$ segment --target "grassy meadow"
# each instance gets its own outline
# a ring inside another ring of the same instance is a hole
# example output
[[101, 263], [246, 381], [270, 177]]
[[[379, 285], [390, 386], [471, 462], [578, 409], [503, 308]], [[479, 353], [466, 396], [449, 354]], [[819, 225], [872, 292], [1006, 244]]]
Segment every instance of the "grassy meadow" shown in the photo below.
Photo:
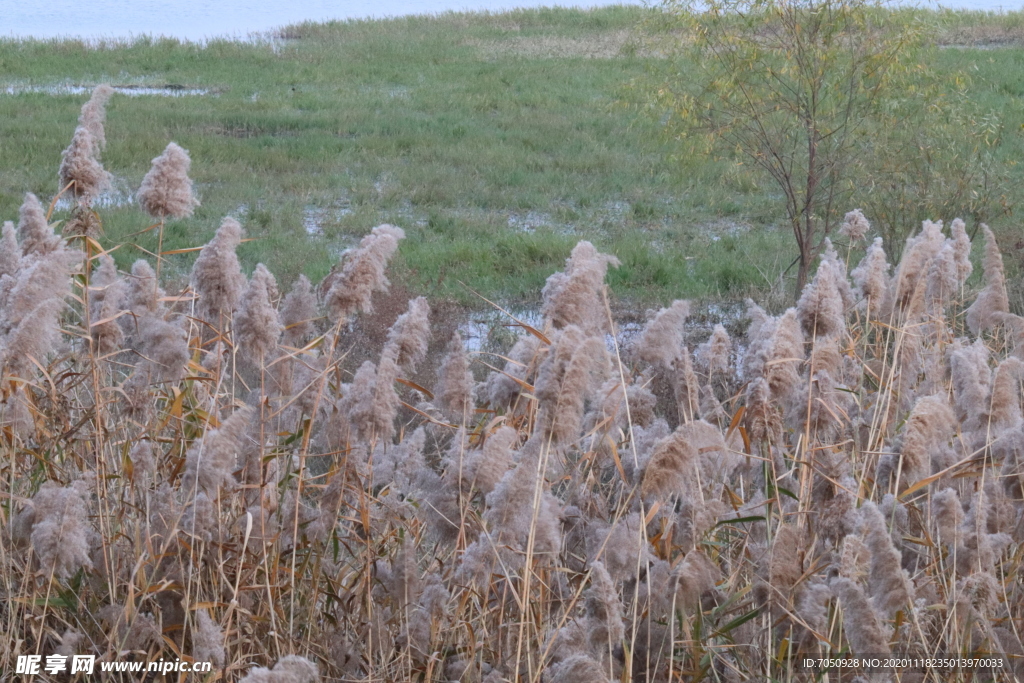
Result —
[[[608, 275], [612, 289], [620, 297], [648, 302], [680, 296], [735, 299], [768, 289], [794, 258], [776, 190], [742, 163], [677, 154], [652, 120], [629, 106], [628, 82], [644, 77], [657, 58], [640, 49], [646, 9], [611, 7], [589, 11], [554, 9], [302, 25], [282, 29], [274, 39], [198, 44], [146, 39], [90, 45], [78, 41], [0, 42], [0, 217], [13, 218], [26, 190], [48, 199], [58, 191], [54, 170], [88, 92], [67, 92], [67, 86], [180, 86], [206, 94], [116, 96], [109, 105], [104, 165], [118, 180], [103, 212], [105, 244], [127, 243], [116, 255], [121, 268], [157, 245], [154, 233], [132, 236], [151, 222], [129, 199], [153, 159], [171, 139], [190, 151], [202, 206], [192, 218], [168, 225], [166, 250], [203, 245], [225, 214], [239, 217], [251, 238], [240, 250], [247, 271], [262, 261], [286, 281], [301, 271], [317, 282], [367, 228], [388, 221], [410, 232], [395, 268], [421, 292], [466, 303], [476, 300], [459, 282], [489, 297], [529, 302], [548, 272], [559, 266], [576, 240], [584, 238], [619, 256], [623, 265]], [[933, 14], [938, 42], [956, 46], [929, 52], [939, 71], [971, 73], [971, 98], [1002, 115], [1006, 133], [999, 154], [1020, 159], [1024, 65], [1019, 15]], [[175, 263], [186, 274], [192, 253]], [[1012, 223], [993, 220], [997, 233]]]

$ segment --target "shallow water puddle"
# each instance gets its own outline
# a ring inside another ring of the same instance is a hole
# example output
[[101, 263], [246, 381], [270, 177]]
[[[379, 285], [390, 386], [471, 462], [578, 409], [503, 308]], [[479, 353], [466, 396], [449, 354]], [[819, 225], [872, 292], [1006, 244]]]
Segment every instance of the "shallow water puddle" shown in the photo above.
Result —
[[515, 320], [543, 331], [544, 321], [538, 309], [526, 308], [524, 309], [508, 309], [512, 317], [497, 309], [470, 313], [468, 319], [459, 324], [458, 329], [466, 349], [471, 352], [481, 352], [510, 347], [515, 338], [524, 331]]
[[[116, 177], [111, 180], [111, 187], [92, 200], [91, 205], [92, 209], [112, 209], [126, 207], [134, 204], [134, 194], [124, 179]], [[54, 207], [56, 211], [71, 211], [75, 205], [75, 200], [70, 193], [66, 193], [59, 198]]]
[[324, 225], [341, 221], [345, 216], [350, 215], [353, 211], [348, 200], [339, 200], [334, 207], [328, 208], [313, 206], [308, 206], [303, 209], [302, 224], [308, 236], [315, 237], [321, 237], [324, 233], [323, 229]]

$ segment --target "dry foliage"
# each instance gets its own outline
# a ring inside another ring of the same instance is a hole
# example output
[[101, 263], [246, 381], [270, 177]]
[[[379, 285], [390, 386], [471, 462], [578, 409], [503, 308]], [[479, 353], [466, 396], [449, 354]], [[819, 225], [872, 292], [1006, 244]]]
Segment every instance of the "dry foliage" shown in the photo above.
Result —
[[[732, 340], [721, 326], [692, 353], [682, 344], [688, 305], [678, 301], [652, 316], [647, 330], [629, 343], [616, 335], [603, 278], [616, 260], [583, 241], [544, 289], [545, 327], [527, 327], [505, 357], [467, 351], [458, 335], [439, 340], [448, 350], [432, 391], [409, 379], [432, 337], [427, 300], [413, 299], [371, 361], [348, 363], [350, 320], [369, 312], [403, 232], [389, 225], [376, 228], [317, 290], [302, 277], [284, 297], [265, 267], [246, 279], [234, 254], [242, 228], [229, 218], [196, 262], [189, 289], [166, 296], [145, 260], [120, 274], [96, 239], [55, 237], [35, 197], [28, 195], [19, 234], [7, 225], [0, 288], [0, 467], [6, 492], [0, 512], [3, 642], [0, 671], [13, 671], [17, 655], [71, 653], [147, 661], [182, 656], [216, 664], [209, 681], [664, 681], [819, 680], [796, 666], [798, 658], [843, 653], [915, 656], [998, 653], [1012, 660], [996, 678], [1022, 674], [1024, 494], [1023, 324], [1006, 310], [998, 247], [986, 231], [984, 301], [968, 310], [962, 225], [948, 238], [932, 223], [909, 245], [893, 276], [877, 241], [850, 281], [846, 264], [830, 248], [796, 308], [775, 317], [751, 303], [748, 338]], [[892, 680], [887, 672], [852, 672], [873, 680]], [[659, 405], [655, 389], [675, 398]]]

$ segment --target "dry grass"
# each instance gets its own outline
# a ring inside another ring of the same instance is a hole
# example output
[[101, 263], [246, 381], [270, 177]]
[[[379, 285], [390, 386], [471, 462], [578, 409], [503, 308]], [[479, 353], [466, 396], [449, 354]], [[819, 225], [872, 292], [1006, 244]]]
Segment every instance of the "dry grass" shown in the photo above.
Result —
[[[471, 353], [472, 366], [486, 374], [460, 419], [451, 420], [434, 405], [432, 386], [458, 387], [454, 377], [410, 381], [430, 342], [448, 345], [412, 312], [384, 331], [351, 335], [375, 314], [364, 302], [329, 325], [324, 317], [235, 334], [238, 313], [209, 305], [210, 297], [245, 302], [248, 321], [277, 312], [288, 286], [261, 273], [237, 296], [238, 264], [226, 247], [234, 234], [229, 221], [187, 289], [161, 296], [141, 265], [129, 276], [112, 272], [101, 243], [85, 235], [62, 247], [34, 223], [36, 250], [0, 263], [0, 317], [3, 342], [0, 466], [4, 487], [0, 552], [3, 640], [0, 671], [11, 672], [17, 655], [70, 651], [113, 659], [206, 658], [219, 663], [207, 680], [240, 680], [255, 666], [303, 669], [303, 656], [331, 681], [662, 681], [821, 680], [797, 665], [804, 656], [866, 655], [949, 656], [995, 653], [1008, 661], [990, 677], [1006, 681], [1022, 674], [1024, 615], [1024, 438], [1018, 356], [1024, 352], [1024, 321], [1000, 309], [979, 313], [980, 338], [965, 329], [963, 276], [939, 260], [964, 249], [931, 224], [903, 254], [914, 263], [885, 278], [883, 301], [868, 304], [846, 275], [845, 254], [830, 252], [799, 307], [774, 318], [752, 304], [747, 338], [729, 340], [723, 329], [693, 355], [683, 344], [686, 306], [678, 304], [634, 344], [618, 335], [602, 278], [615, 261], [582, 242], [544, 289], [544, 326], [520, 325], [517, 346], [505, 354]], [[380, 272], [353, 266], [379, 256], [381, 231], [345, 258], [320, 292], [373, 291], [371, 307], [399, 311]], [[904, 672], [843, 670], [828, 680], [970, 680], [974, 674], [912, 667]], [[36, 340], [31, 357], [16, 344], [23, 319], [59, 327], [59, 338]], [[67, 301], [23, 316], [24, 283], [41, 273], [58, 274], [32, 291], [39, 301]], [[988, 246], [986, 291], [998, 291], [997, 252]], [[116, 326], [125, 336], [104, 356], [98, 352]]]

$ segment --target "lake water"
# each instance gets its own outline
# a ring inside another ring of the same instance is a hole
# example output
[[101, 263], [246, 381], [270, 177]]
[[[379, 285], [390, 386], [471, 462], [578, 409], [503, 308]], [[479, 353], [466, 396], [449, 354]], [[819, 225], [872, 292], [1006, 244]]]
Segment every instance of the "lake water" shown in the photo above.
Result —
[[[436, 13], [454, 10], [492, 11], [559, 4], [550, 0], [208, 0], [0, 0], [0, 37], [30, 37], [45, 38], [72, 36], [93, 40], [105, 38], [124, 38], [146, 34], [155, 36], [162, 35], [197, 41], [212, 37], [244, 37], [305, 20], [316, 21]], [[996, 11], [1024, 9], [1024, 0], [946, 0], [942, 6]], [[608, 0], [584, 0], [563, 4], [588, 7], [612, 4]]]

